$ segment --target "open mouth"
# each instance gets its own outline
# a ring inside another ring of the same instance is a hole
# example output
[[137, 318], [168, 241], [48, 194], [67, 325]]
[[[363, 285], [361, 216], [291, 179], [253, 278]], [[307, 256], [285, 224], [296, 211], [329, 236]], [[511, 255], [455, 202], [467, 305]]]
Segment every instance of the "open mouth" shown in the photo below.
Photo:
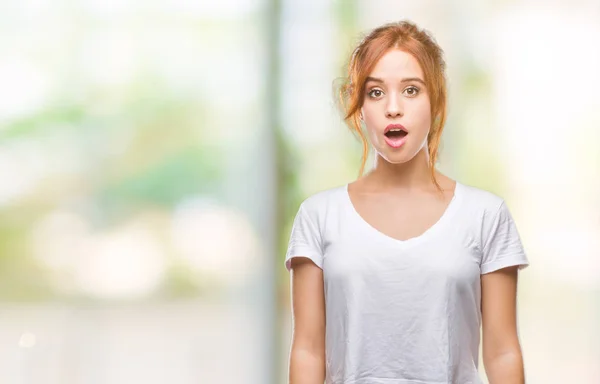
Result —
[[385, 133], [385, 136], [391, 139], [400, 139], [406, 136], [407, 134], [407, 132], [401, 129], [392, 129]]
[[388, 130], [384, 133], [386, 143], [393, 148], [400, 148], [406, 141], [406, 137], [408, 133], [407, 131], [400, 127], [395, 127]]

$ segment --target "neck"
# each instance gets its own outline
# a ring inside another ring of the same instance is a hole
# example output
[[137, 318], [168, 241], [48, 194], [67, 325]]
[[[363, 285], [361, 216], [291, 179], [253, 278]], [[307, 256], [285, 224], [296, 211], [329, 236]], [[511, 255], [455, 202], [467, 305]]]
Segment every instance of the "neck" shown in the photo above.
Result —
[[375, 160], [375, 167], [364, 177], [372, 183], [380, 188], [418, 190], [426, 189], [427, 190], [432, 188], [434, 184], [431, 178], [431, 173], [428, 165], [429, 157], [425, 146], [410, 161], [400, 164], [394, 164], [390, 163], [384, 159], [378, 154]]

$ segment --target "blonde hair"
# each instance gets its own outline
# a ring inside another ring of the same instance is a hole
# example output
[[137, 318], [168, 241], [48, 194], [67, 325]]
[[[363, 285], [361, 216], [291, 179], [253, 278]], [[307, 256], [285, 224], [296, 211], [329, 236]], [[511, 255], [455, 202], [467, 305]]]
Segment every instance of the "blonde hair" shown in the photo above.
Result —
[[373, 30], [367, 35], [363, 39], [353, 51], [348, 65], [347, 74], [339, 90], [339, 98], [344, 119], [352, 133], [359, 138], [362, 143], [363, 151], [359, 176], [363, 175], [368, 155], [368, 142], [362, 131], [359, 114], [364, 101], [364, 92], [366, 79], [380, 58], [391, 49], [399, 49], [414, 56], [424, 72], [424, 78], [430, 99], [432, 122], [427, 140], [429, 155], [429, 166], [434, 184], [441, 190], [435, 176], [435, 169], [440, 141], [447, 114], [447, 91], [445, 73], [446, 65], [443, 56], [443, 51], [428, 31], [418, 28], [414, 23], [405, 20], [398, 22], [385, 24]]

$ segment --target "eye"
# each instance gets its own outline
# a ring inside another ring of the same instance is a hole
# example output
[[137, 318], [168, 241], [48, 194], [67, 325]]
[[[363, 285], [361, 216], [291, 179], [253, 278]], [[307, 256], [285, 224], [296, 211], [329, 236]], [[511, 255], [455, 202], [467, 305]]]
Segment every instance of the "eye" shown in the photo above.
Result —
[[414, 86], [411, 86], [407, 88], [406, 87], [405, 92], [410, 90], [411, 92], [408, 93], [409, 98], [410, 97], [413, 97], [417, 95], [419, 93], [420, 89]]
[[368, 94], [371, 98], [377, 98], [384, 94], [383, 93], [380, 89], [373, 89], [369, 91]]

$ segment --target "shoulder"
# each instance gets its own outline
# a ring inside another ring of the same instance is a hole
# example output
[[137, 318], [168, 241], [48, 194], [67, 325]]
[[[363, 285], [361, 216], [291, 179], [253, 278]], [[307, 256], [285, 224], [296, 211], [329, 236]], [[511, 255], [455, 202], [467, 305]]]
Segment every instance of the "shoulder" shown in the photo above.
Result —
[[505, 202], [504, 198], [497, 194], [488, 190], [459, 182], [460, 184], [463, 195], [463, 202], [466, 208], [475, 213], [485, 216], [495, 215], [501, 208], [505, 206]]
[[512, 215], [503, 197], [491, 191], [470, 185], [462, 184], [462, 189], [463, 195], [461, 207], [463, 222], [477, 233], [480, 240], [481, 244], [486, 244], [488, 235], [498, 228], [499, 225], [507, 224], [512, 226]]
[[317, 220], [324, 217], [331, 209], [338, 206], [344, 197], [346, 192], [346, 184], [334, 187], [318, 191], [311, 194], [302, 201], [298, 210], [301, 211], [313, 220]]
[[461, 219], [478, 245], [479, 251], [484, 252], [489, 251], [490, 245], [496, 243], [517, 246], [521, 241], [515, 241], [519, 236], [511, 214], [503, 197], [488, 190], [468, 185], [462, 184], [463, 197], [461, 207], [463, 214]]

